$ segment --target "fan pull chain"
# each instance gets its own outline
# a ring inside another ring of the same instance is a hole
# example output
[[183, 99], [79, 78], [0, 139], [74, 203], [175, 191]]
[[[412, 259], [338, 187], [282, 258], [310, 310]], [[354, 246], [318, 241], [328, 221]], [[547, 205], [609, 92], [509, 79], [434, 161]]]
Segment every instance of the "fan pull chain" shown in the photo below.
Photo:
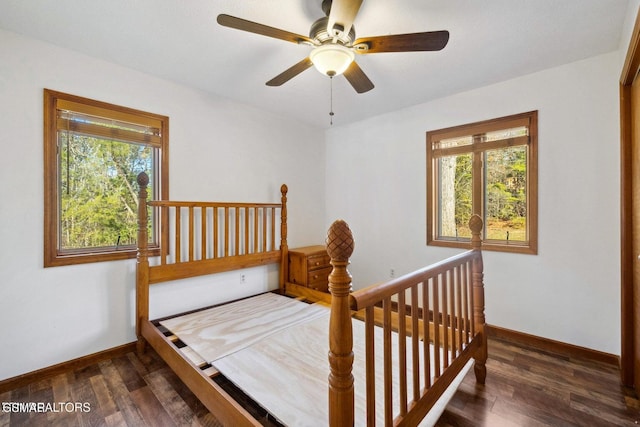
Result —
[[330, 78], [330, 110], [329, 114], [330, 118], [330, 124], [332, 127], [333, 123], [333, 118], [334, 114], [333, 109], [333, 74], [328, 74]]

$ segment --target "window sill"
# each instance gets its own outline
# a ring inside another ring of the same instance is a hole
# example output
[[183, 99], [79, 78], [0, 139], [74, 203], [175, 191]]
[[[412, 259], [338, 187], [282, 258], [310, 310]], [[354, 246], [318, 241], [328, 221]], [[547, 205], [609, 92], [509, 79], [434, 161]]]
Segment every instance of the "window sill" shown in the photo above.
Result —
[[[129, 249], [122, 249], [118, 250], [112, 249], [106, 249], [102, 251], [84, 252], [67, 252], [62, 254], [58, 254], [54, 257], [50, 258], [49, 259], [45, 253], [44, 263], [44, 267], [51, 267], [80, 264], [131, 259], [136, 258], [137, 254], [137, 248], [133, 248]], [[155, 248], [150, 251], [150, 256], [160, 256], [159, 248]]]
[[[530, 243], [508, 243], [504, 241], [487, 240], [482, 242], [482, 251], [491, 251], [537, 255], [537, 245]], [[447, 240], [429, 239], [427, 243], [428, 246], [433, 246], [466, 249], [470, 249], [470, 239], [462, 240]]]

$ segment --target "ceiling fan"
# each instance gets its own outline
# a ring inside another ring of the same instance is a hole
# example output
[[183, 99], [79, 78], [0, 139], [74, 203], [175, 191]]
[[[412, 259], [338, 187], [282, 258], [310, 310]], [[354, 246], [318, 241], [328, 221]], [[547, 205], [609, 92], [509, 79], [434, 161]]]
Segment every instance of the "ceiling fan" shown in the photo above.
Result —
[[220, 25], [299, 44], [306, 44], [314, 48], [307, 57], [267, 82], [267, 86], [280, 86], [313, 65], [322, 73], [331, 77], [343, 74], [355, 90], [360, 94], [373, 89], [374, 85], [354, 60], [356, 54], [368, 54], [389, 52], [437, 51], [445, 47], [449, 39], [449, 31], [437, 31], [357, 38], [353, 24], [363, 0], [322, 0], [322, 9], [326, 16], [315, 21], [311, 26], [309, 37], [224, 14], [218, 15], [217, 21]]

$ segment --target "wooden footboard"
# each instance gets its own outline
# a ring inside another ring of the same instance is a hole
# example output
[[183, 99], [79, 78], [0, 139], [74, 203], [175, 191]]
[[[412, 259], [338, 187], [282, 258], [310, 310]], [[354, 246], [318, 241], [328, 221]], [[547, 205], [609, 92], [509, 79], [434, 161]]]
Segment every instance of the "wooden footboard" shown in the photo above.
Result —
[[[486, 373], [487, 345], [485, 330], [483, 272], [480, 235], [483, 222], [477, 215], [470, 220], [472, 250], [381, 285], [377, 285], [350, 293], [351, 277], [346, 268], [354, 246], [350, 230], [344, 221], [336, 221], [329, 230], [327, 248], [334, 269], [329, 278], [332, 301], [329, 360], [330, 365], [329, 388], [329, 414], [331, 427], [354, 425], [354, 398], [352, 312], [358, 312], [365, 323], [366, 378], [359, 378], [354, 381], [366, 381], [367, 425], [375, 425], [376, 413], [376, 373], [381, 371], [384, 384], [384, 425], [417, 425], [423, 418], [471, 358], [475, 358], [475, 370], [477, 382], [484, 383]], [[383, 366], [376, 366], [374, 351], [376, 347], [374, 327], [383, 327]], [[392, 354], [392, 334], [397, 334], [398, 354]], [[393, 395], [393, 376], [398, 380], [397, 395]]]

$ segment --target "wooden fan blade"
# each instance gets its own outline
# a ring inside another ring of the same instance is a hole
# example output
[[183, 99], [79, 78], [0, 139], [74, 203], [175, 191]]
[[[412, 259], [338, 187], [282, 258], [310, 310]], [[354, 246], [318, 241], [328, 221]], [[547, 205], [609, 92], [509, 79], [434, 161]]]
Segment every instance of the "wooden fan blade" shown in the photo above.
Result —
[[374, 85], [355, 61], [354, 60], [344, 73], [345, 77], [356, 91], [358, 93], [363, 93], [368, 91], [374, 88]]
[[298, 44], [304, 42], [313, 43], [311, 39], [305, 36], [272, 27], [239, 18], [224, 14], [220, 14], [217, 18], [218, 24], [228, 27], [257, 34], [282, 40]]
[[266, 83], [266, 85], [271, 86], [280, 86], [299, 74], [311, 67], [313, 64], [309, 58], [307, 57], [283, 72]]
[[[449, 32], [445, 30], [441, 31], [403, 34], [371, 37], [359, 38], [354, 43], [357, 52], [362, 54], [388, 52], [434, 51], [442, 50], [447, 44], [449, 39]], [[359, 49], [357, 45], [366, 44], [369, 49]]]
[[330, 12], [327, 27], [328, 34], [332, 35], [334, 34], [333, 29], [336, 24], [344, 28], [341, 31], [348, 35], [351, 28], [363, 1], [364, 0], [333, 0], [331, 4]]

